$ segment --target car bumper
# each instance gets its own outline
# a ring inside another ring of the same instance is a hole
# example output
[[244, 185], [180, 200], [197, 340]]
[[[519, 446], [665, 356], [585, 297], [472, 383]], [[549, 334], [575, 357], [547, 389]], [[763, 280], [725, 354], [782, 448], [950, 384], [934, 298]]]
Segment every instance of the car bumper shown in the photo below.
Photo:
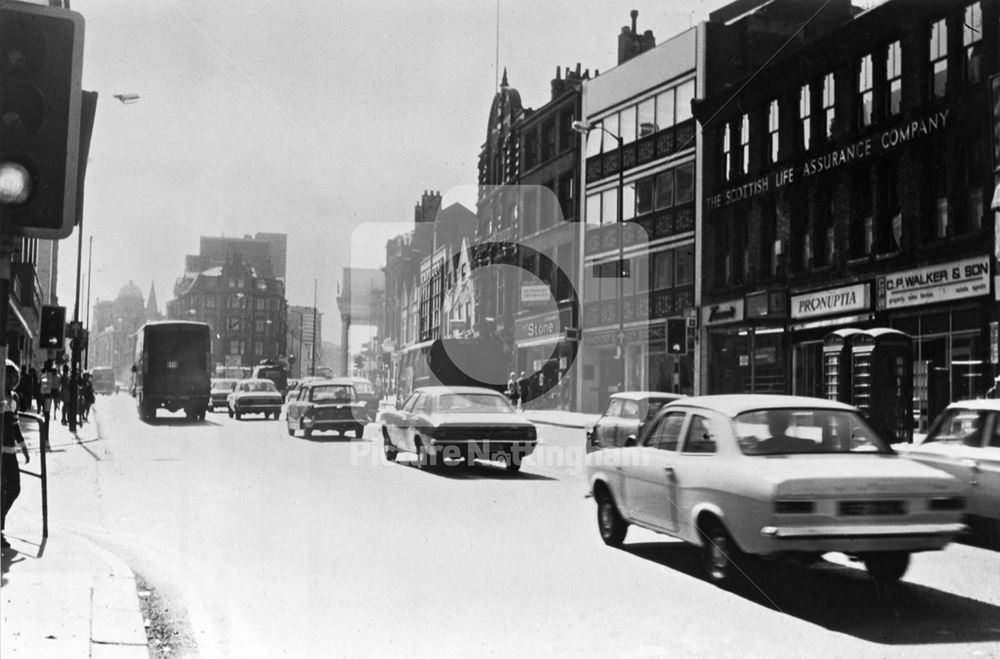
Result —
[[333, 430], [352, 429], [359, 425], [365, 425], [365, 419], [338, 419], [334, 420], [330, 419], [319, 419], [303, 418], [301, 422], [303, 427], [315, 430]]
[[237, 403], [234, 409], [236, 412], [245, 413], [280, 413], [282, 407], [281, 403], [262, 404], [245, 404]]
[[943, 549], [954, 537], [967, 531], [966, 525], [959, 523], [922, 523], [914, 524], [848, 525], [802, 527], [764, 526], [760, 531], [765, 549], [761, 553], [778, 553], [791, 551], [824, 552], [832, 551], [849, 553], [875, 551], [918, 551]]
[[431, 439], [429, 442], [428, 453], [441, 454], [447, 457], [461, 457], [465, 459], [472, 459], [493, 460], [500, 456], [509, 456], [516, 453], [523, 457], [532, 454], [538, 441], [534, 440], [473, 440]]

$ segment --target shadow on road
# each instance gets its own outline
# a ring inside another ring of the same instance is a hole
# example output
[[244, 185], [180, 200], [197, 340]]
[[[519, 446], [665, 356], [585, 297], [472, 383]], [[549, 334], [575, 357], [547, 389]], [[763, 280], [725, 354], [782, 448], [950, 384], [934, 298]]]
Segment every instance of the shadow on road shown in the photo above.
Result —
[[185, 417], [167, 417], [154, 417], [150, 419], [140, 420], [144, 424], [154, 426], [187, 426], [196, 427], [200, 426], [211, 427], [218, 427], [220, 424], [210, 420], [192, 420]]
[[[905, 581], [888, 586], [876, 584], [863, 569], [822, 561], [810, 566], [788, 561], [751, 561], [745, 568], [750, 579], [734, 588], [734, 593], [758, 604], [824, 627], [871, 642], [892, 645], [968, 642], [995, 642], [1000, 640], [1000, 607]], [[695, 577], [702, 578], [696, 549], [681, 542], [625, 544], [623, 551]]]
[[357, 438], [352, 435], [337, 434], [333, 432], [320, 434], [314, 432], [311, 436], [307, 437], [299, 435], [289, 436], [290, 439], [295, 439], [318, 443], [347, 443], [363, 441], [363, 438]]
[[[514, 472], [509, 472], [501, 466], [490, 463], [478, 463], [471, 467], [459, 462], [442, 467], [435, 467], [424, 470], [429, 474], [454, 480], [480, 480], [484, 479], [522, 481], [555, 481], [559, 479], [524, 471]], [[406, 464], [417, 469], [415, 458], [409, 461], [399, 460], [397, 464]]]

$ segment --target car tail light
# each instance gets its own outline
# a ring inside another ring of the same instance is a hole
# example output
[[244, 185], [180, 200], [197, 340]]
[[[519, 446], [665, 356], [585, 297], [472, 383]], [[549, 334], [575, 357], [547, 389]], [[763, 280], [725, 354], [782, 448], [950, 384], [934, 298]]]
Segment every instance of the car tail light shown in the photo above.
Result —
[[958, 496], [953, 496], [951, 497], [941, 497], [929, 499], [929, 510], [963, 510], [966, 506], [966, 501], [964, 497]]
[[810, 500], [777, 500], [774, 505], [775, 514], [812, 514], [815, 510], [815, 502]]

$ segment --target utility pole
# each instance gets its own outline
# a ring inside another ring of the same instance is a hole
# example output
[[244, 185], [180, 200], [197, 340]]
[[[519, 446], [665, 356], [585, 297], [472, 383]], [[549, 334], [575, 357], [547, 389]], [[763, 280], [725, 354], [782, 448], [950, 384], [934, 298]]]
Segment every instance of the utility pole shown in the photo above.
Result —
[[88, 336], [87, 345], [84, 351], [84, 369], [89, 369], [89, 345], [90, 313], [91, 288], [92, 268], [92, 258], [93, 236], [89, 236], [88, 259], [87, 291], [86, 306], [86, 313], [84, 323], [84, 329]]

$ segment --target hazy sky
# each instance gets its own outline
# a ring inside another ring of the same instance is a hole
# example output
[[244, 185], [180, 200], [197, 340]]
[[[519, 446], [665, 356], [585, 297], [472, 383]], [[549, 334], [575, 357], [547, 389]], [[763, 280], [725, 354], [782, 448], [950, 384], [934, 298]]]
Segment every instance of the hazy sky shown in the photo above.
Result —
[[[496, 89], [497, 5], [495, 0], [418, 1], [300, 0], [291, 3], [191, 0], [72, 0], [71, 7], [86, 18], [83, 87], [100, 93], [87, 178], [84, 223], [84, 277], [88, 238], [94, 236], [91, 300], [112, 299], [130, 278], [146, 293], [154, 281], [162, 311], [183, 268], [185, 254], [197, 252], [199, 235], [239, 236], [264, 231], [288, 233], [288, 303], [312, 305], [314, 279], [319, 280], [319, 310], [326, 314], [325, 339], [337, 339], [336, 287], [344, 265], [382, 265], [385, 240], [371, 239], [351, 256], [351, 232], [363, 223], [409, 221], [423, 190], [475, 184], [478, 152], [485, 138], [489, 107]], [[637, 8], [639, 30], [653, 29], [658, 43], [706, 18], [709, 11], [727, 3], [719, 0], [603, 0], [594, 2], [502, 0], [499, 7], [499, 64], [528, 107], [544, 105], [557, 65], [605, 71], [615, 66], [618, 33]], [[77, 235], [61, 243], [59, 300], [72, 311]], [[112, 95], [138, 93], [142, 99], [126, 106]]]

